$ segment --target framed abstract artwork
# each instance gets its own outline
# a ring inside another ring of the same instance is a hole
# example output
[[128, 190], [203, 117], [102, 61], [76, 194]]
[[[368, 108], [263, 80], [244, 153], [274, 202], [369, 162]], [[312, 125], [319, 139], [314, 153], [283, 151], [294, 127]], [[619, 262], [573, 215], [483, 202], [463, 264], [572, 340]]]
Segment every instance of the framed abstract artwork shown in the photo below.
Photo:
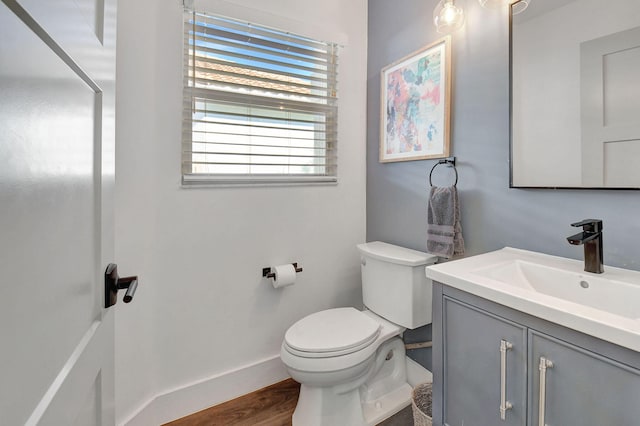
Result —
[[383, 68], [381, 74], [381, 99], [380, 162], [407, 161], [448, 157], [450, 152], [451, 55], [451, 40], [447, 36]]

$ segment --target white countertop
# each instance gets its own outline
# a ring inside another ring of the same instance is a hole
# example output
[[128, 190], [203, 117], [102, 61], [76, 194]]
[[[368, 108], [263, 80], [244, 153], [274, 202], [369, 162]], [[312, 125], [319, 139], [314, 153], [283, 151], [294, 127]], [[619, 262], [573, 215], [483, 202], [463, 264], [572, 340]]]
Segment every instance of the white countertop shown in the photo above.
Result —
[[[640, 352], [640, 272], [605, 266], [605, 271], [602, 275], [583, 272], [584, 263], [580, 261], [507, 247], [497, 251], [426, 267], [426, 276], [433, 280], [520, 311], [619, 345]], [[506, 280], [495, 279], [485, 272], [491, 268], [500, 269], [501, 265], [513, 264], [513, 262], [538, 265], [542, 271], [549, 270], [551, 282], [544, 283], [553, 290], [554, 286], [566, 294], [561, 298], [546, 294], [527, 284], [524, 279], [507, 283]], [[598, 309], [598, 299], [589, 306], [570, 299], [573, 292], [580, 297], [590, 291], [606, 303], [608, 310]], [[579, 284], [586, 282], [591, 284], [591, 288], [581, 289]], [[570, 280], [560, 280], [553, 276], [556, 271], [560, 277], [570, 277]], [[616, 306], [620, 306], [620, 311], [625, 314], [616, 314]], [[576, 283], [565, 283], [574, 279]], [[572, 288], [561, 288], [568, 285]]]

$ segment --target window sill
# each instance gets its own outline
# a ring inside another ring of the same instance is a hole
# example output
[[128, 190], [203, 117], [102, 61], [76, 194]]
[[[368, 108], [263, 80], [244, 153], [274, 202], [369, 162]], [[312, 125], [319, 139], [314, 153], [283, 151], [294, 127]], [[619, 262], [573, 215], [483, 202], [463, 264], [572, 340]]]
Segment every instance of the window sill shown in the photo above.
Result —
[[288, 186], [305, 186], [328, 185], [337, 185], [338, 181], [337, 176], [274, 176], [264, 175], [260, 176], [226, 175], [203, 175], [185, 174], [182, 178], [182, 188], [225, 187], [235, 187]]

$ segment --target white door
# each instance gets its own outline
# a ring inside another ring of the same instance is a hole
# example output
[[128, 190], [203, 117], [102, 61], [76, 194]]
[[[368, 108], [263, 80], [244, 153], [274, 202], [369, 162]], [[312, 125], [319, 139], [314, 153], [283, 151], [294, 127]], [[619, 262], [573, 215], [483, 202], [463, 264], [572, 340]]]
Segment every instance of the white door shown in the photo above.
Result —
[[110, 0], [0, 0], [0, 425], [110, 425], [114, 423], [113, 331], [114, 327], [113, 308], [104, 309], [104, 270], [113, 257], [113, 228], [115, 43], [116, 1]]
[[599, 187], [640, 188], [640, 170], [637, 166], [637, 160], [640, 156], [640, 125], [637, 120], [640, 115], [640, 84], [638, 80], [638, 70], [640, 66], [640, 26], [586, 42], [581, 44], [581, 102], [582, 144], [582, 185], [588, 187]]

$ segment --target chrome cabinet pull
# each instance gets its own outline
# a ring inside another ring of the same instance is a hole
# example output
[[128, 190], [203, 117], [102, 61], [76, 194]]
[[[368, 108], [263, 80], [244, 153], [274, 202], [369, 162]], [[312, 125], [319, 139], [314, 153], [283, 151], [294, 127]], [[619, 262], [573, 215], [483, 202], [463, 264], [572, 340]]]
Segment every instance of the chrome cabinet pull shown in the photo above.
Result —
[[546, 394], [546, 373], [548, 368], [553, 368], [553, 362], [544, 357], [540, 357], [539, 364], [539, 369], [540, 373], [539, 380], [540, 378], [539, 389], [539, 411], [538, 415], [539, 419], [539, 426], [547, 426], [545, 422], [545, 416]]
[[506, 418], [506, 411], [512, 408], [513, 406], [510, 402], [506, 400], [506, 371], [507, 351], [512, 349], [513, 345], [509, 342], [503, 339], [502, 338], [500, 345], [500, 393], [501, 397], [500, 402], [500, 419], [505, 422]]

